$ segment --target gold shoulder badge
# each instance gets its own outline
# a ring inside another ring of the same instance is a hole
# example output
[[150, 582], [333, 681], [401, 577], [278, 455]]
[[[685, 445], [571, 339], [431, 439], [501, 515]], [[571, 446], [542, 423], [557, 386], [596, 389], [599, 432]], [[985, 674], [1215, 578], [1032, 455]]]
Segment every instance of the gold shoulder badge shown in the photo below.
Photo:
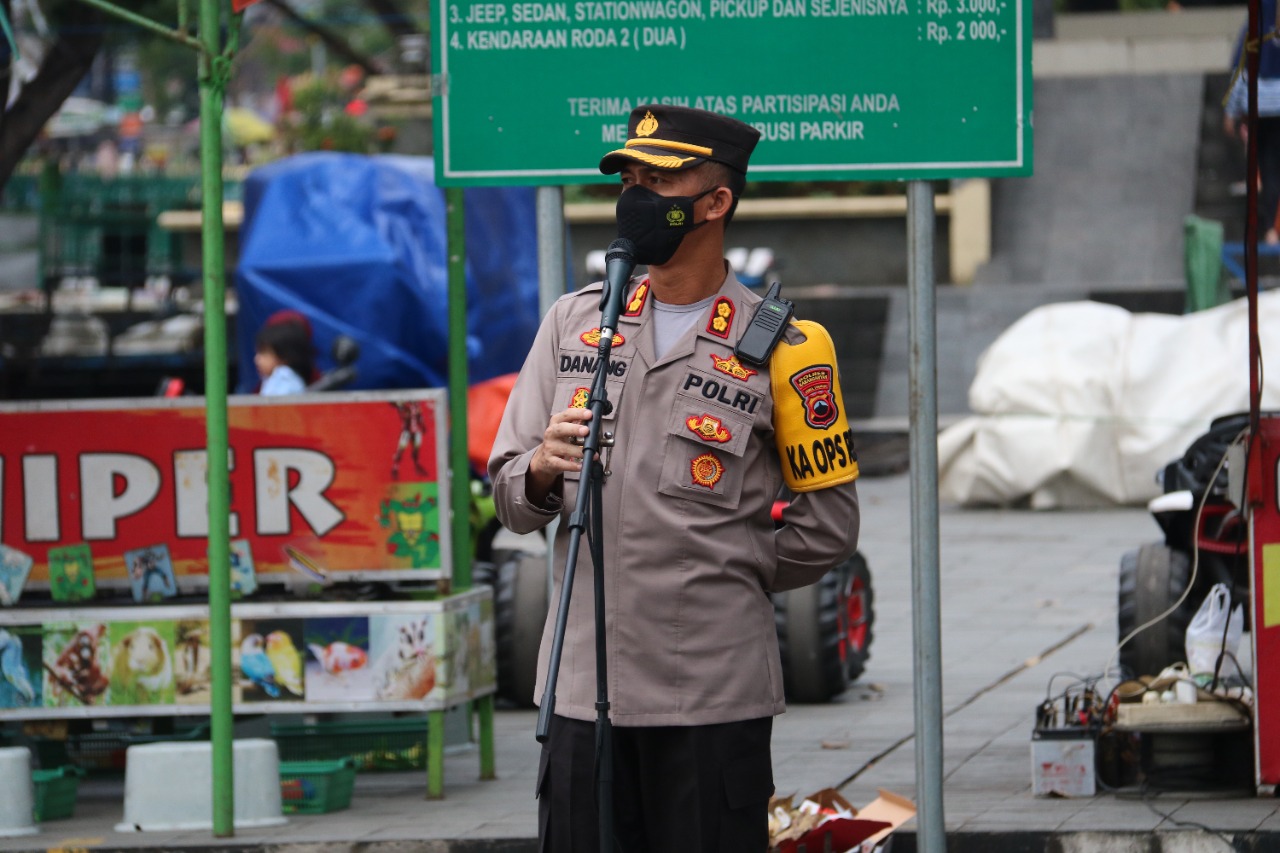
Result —
[[649, 137], [658, 130], [658, 122], [651, 111], [646, 111], [646, 115], [637, 125], [635, 132], [637, 136], [644, 137]]
[[709, 355], [713, 362], [714, 369], [740, 380], [744, 381], [757, 374], [757, 370], [747, 368], [740, 363], [736, 355], [731, 355], [727, 358], [722, 358], [713, 353]]
[[569, 408], [587, 408], [589, 401], [590, 389], [587, 387], [579, 387], [575, 389], [569, 404]]
[[732, 434], [718, 418], [705, 413], [700, 416], [692, 416], [685, 419], [686, 427], [700, 438], [706, 441], [720, 443], [726, 443], [732, 439]]
[[646, 279], [637, 288], [627, 306], [623, 316], [632, 317], [639, 316], [643, 310], [649, 290], [649, 283]]
[[720, 297], [715, 302], [707, 328], [707, 332], [722, 338], [728, 338], [730, 332], [735, 311], [734, 303], [727, 297]]
[[[601, 331], [599, 327], [595, 327], [579, 336], [581, 341], [589, 346], [597, 347], [600, 343]], [[612, 346], [616, 348], [625, 343], [625, 339], [619, 334], [615, 333], [612, 338]]]
[[708, 452], [695, 457], [691, 462], [691, 474], [693, 484], [713, 489], [723, 475], [725, 470], [723, 463], [713, 454]]

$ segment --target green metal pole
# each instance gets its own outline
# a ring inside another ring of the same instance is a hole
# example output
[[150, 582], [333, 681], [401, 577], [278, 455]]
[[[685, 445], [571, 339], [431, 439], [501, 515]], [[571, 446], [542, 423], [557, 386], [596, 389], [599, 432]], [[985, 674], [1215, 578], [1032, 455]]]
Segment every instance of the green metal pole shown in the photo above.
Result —
[[467, 301], [465, 271], [465, 209], [463, 188], [446, 188], [447, 221], [449, 341], [448, 345], [450, 430], [449, 435], [451, 490], [452, 589], [458, 592], [471, 587], [470, 512], [470, 483], [467, 447], [467, 407], [468, 371], [466, 339], [467, 335]]
[[232, 681], [229, 546], [229, 496], [225, 290], [221, 120], [228, 60], [220, 54], [220, 0], [200, 0], [197, 31], [204, 48], [199, 55], [200, 147], [202, 178], [202, 244], [208, 504], [209, 616], [211, 652], [211, 734], [213, 790], [213, 831], [216, 838], [234, 835]]

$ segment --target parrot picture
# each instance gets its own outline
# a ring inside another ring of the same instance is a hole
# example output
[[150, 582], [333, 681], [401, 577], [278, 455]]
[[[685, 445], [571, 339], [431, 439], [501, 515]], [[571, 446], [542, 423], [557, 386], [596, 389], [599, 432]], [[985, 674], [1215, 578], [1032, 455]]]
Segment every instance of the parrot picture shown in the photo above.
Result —
[[266, 638], [266, 655], [274, 669], [276, 682], [296, 696], [302, 697], [303, 693], [302, 659], [290, 636], [285, 631], [277, 630], [269, 633]]
[[272, 698], [279, 698], [280, 692], [274, 666], [264, 650], [264, 641], [260, 634], [254, 633], [244, 638], [240, 647], [240, 667], [242, 674]]
[[20, 700], [20, 705], [30, 705], [35, 699], [35, 691], [30, 682], [29, 674], [22, 658], [22, 647], [20, 641], [4, 629], [0, 627], [0, 682], [0, 687], [6, 687], [5, 691], [0, 691], [0, 707], [14, 706], [5, 701], [4, 693], [12, 690]]

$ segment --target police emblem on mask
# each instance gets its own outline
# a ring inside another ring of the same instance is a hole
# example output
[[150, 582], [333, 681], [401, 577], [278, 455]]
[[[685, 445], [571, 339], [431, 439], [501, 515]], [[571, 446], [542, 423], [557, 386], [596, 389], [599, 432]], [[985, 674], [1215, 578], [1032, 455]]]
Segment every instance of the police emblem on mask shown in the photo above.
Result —
[[678, 207], [674, 206], [666, 213], [666, 219], [669, 226], [674, 227], [680, 227], [684, 225], [685, 221], [685, 213]]
[[686, 427], [704, 441], [720, 443], [725, 443], [731, 440], [732, 434], [722, 423], [718, 418], [705, 413], [700, 416], [692, 416], [685, 419]]
[[835, 423], [840, 414], [833, 394], [834, 382], [834, 369], [829, 365], [814, 365], [794, 373], [789, 380], [791, 385], [804, 401], [804, 420], [813, 429], [823, 430]]
[[723, 475], [725, 470], [723, 463], [713, 453], [704, 453], [694, 458], [691, 462], [691, 472], [693, 484], [711, 489], [716, 485]]

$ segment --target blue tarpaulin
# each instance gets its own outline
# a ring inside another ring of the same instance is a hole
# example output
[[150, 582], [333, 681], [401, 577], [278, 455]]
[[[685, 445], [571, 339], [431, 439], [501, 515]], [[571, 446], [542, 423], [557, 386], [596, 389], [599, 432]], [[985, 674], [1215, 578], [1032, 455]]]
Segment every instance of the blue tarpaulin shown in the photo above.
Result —
[[[448, 302], [445, 199], [443, 190], [435, 186], [431, 158], [313, 153], [291, 157], [252, 171], [244, 185], [245, 216], [236, 275], [239, 392], [253, 393], [260, 382], [253, 368], [254, 335], [272, 313], [284, 309], [300, 311], [311, 321], [320, 370], [332, 368], [331, 344], [338, 335], [352, 336], [360, 345], [356, 390], [447, 386]], [[539, 322], [535, 196], [532, 187], [465, 189], [468, 378], [473, 382], [520, 370]]]

